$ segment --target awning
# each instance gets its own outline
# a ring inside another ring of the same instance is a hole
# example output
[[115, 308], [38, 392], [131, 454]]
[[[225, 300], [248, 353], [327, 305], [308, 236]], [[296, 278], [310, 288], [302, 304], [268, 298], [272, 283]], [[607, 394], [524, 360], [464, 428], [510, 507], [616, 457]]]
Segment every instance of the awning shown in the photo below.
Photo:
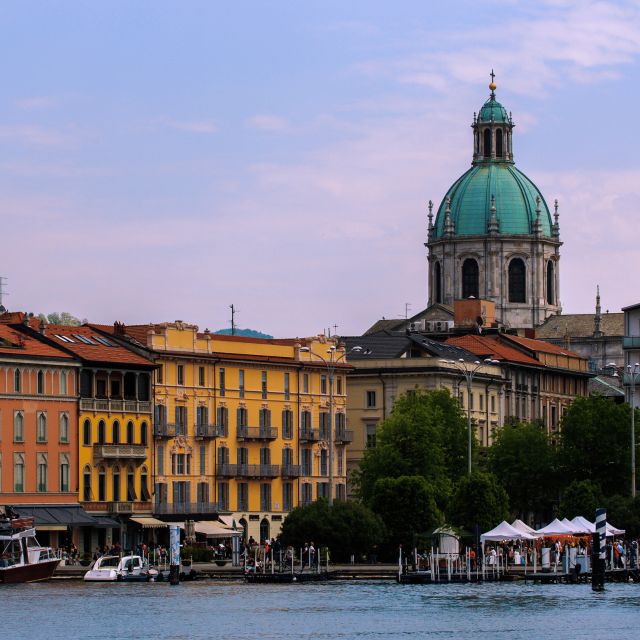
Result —
[[209, 538], [227, 538], [241, 535], [241, 531], [237, 531], [231, 530], [225, 527], [218, 521], [202, 521], [198, 522], [195, 522], [195, 531], [205, 535]]
[[98, 519], [91, 516], [84, 511], [80, 505], [12, 505], [12, 508], [23, 517], [33, 517], [36, 529], [43, 529], [47, 525], [61, 525], [73, 527], [86, 526], [99, 526]]
[[134, 517], [130, 517], [130, 521], [140, 524], [144, 528], [165, 528], [169, 526], [168, 523], [164, 522], [152, 517], [148, 516], [136, 516]]
[[36, 525], [38, 532], [43, 531], [67, 531], [68, 527], [66, 525], [46, 524]]

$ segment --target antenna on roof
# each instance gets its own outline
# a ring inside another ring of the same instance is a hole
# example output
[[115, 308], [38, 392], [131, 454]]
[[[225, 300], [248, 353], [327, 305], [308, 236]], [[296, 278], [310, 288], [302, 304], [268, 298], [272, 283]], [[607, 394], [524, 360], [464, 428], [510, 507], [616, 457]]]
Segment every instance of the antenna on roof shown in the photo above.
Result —
[[8, 278], [0, 276], [0, 313], [2, 313], [6, 312], [6, 309], [3, 304], [3, 296], [6, 295], [10, 295], [4, 290], [4, 286], [6, 283]]
[[236, 333], [235, 314], [238, 313], [233, 304], [230, 305], [231, 313], [231, 335], [235, 335]]
[[411, 307], [411, 303], [405, 302], [405, 319], [408, 319], [408, 313]]

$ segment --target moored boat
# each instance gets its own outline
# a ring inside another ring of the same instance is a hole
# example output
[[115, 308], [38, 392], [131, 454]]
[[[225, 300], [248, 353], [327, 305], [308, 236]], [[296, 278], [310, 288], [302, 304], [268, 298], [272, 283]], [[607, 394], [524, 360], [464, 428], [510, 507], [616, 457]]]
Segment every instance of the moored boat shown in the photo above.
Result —
[[33, 582], [50, 579], [61, 560], [50, 547], [40, 546], [36, 538], [36, 531], [33, 525], [33, 518], [9, 517], [0, 512], [0, 584]]
[[133, 582], [144, 582], [155, 581], [158, 575], [158, 570], [148, 567], [141, 556], [135, 555], [122, 556], [106, 555], [97, 559], [94, 564], [84, 576], [84, 581], [93, 582], [114, 582], [118, 581]]

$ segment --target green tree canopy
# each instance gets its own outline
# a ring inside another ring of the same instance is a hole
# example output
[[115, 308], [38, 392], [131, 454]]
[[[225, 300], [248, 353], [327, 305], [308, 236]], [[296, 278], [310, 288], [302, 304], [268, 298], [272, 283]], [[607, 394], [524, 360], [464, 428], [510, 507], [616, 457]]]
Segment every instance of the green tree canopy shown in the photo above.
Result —
[[357, 476], [360, 495], [365, 503], [370, 505], [374, 495], [376, 483], [382, 478], [399, 478], [405, 476], [421, 476], [433, 487], [435, 499], [440, 507], [444, 505], [457, 478], [465, 471], [467, 454], [466, 421], [459, 404], [446, 390], [428, 391], [415, 390], [398, 398], [389, 417], [381, 424], [376, 435], [376, 447], [365, 451]]
[[604, 506], [604, 497], [600, 486], [596, 483], [590, 480], [575, 480], [564, 490], [560, 504], [560, 516], [571, 519], [577, 516], [582, 516], [592, 521], [595, 519], [595, 514], [596, 508]]
[[402, 476], [398, 478], [379, 478], [374, 485], [371, 507], [384, 521], [391, 545], [395, 546], [401, 543], [407, 548], [411, 548], [414, 538], [414, 534], [425, 534], [442, 523], [444, 518], [436, 503], [434, 489], [423, 476]]
[[497, 432], [488, 457], [490, 471], [494, 473], [508, 493], [511, 507], [521, 517], [530, 511], [539, 512], [549, 511], [552, 502], [557, 493], [555, 478], [555, 464], [556, 454], [542, 425], [535, 424], [507, 424]]
[[382, 520], [362, 504], [351, 501], [335, 501], [331, 508], [325, 499], [320, 499], [310, 504], [295, 508], [284, 520], [279, 538], [284, 545], [290, 545], [297, 549], [303, 546], [305, 542], [314, 542], [316, 548], [327, 545], [333, 558], [337, 560], [346, 560], [353, 554], [366, 554], [375, 546], [384, 541], [385, 529]]
[[605, 495], [625, 493], [630, 486], [630, 459], [631, 454], [630, 433], [630, 407], [626, 404], [616, 404], [605, 398], [594, 396], [576, 399], [565, 413], [562, 423], [561, 442], [561, 466], [565, 483], [569, 484], [575, 480], [589, 480], [598, 485]]
[[492, 473], [476, 470], [469, 476], [465, 476], [460, 480], [452, 497], [448, 514], [448, 521], [471, 532], [475, 532], [476, 525], [480, 527], [480, 532], [490, 530], [502, 521], [509, 517], [509, 499], [505, 490], [495, 475]]

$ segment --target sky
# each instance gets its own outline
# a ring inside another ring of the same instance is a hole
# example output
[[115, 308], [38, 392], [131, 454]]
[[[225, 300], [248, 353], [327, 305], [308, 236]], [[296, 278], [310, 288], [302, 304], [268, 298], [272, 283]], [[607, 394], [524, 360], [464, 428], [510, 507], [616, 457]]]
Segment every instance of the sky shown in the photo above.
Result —
[[515, 164], [538, 185], [550, 206], [558, 198], [561, 230], [560, 297], [564, 313], [593, 313], [598, 283], [604, 311], [639, 302], [632, 265], [637, 261], [640, 196], [640, 66], [640, 3], [629, 2], [477, 0], [448, 2], [352, 0], [290, 2], [96, 1], [4, 1], [0, 22], [2, 49], [0, 106], [0, 276], [7, 277], [5, 307], [38, 313], [64, 310], [95, 322], [127, 324], [181, 320], [214, 330], [230, 326], [230, 304], [238, 309], [237, 324], [281, 337], [314, 335], [335, 326], [340, 335], [360, 334], [378, 319], [417, 314], [427, 303], [426, 216], [430, 198], [438, 206], [449, 186], [470, 166], [472, 150], [471, 120], [488, 96], [489, 71], [495, 69], [498, 99], [513, 115]]

